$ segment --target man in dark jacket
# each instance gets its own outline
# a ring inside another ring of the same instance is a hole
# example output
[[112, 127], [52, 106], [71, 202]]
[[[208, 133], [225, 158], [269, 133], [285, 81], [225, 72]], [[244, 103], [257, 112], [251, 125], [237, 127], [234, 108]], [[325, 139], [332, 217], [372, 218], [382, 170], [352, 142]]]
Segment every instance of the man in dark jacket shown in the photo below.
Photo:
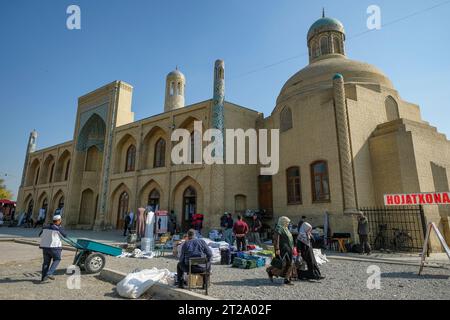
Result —
[[360, 211], [358, 215], [358, 229], [359, 241], [361, 246], [362, 254], [367, 253], [367, 255], [370, 255], [371, 251], [371, 249], [370, 245], [368, 241], [368, 229], [369, 227], [367, 218], [364, 214], [364, 213]]
[[223, 228], [222, 233], [223, 231], [223, 240], [229, 244], [230, 245], [234, 244], [233, 243], [233, 226], [234, 222], [231, 213], [229, 213], [225, 212], [221, 219], [221, 227]]
[[44, 281], [48, 279], [53, 280], [55, 279], [53, 275], [55, 271], [61, 260], [62, 244], [61, 237], [67, 237], [64, 231], [61, 226], [61, 216], [57, 215], [53, 217], [53, 223], [43, 228], [39, 235], [41, 238], [40, 247], [43, 251], [43, 257], [42, 274], [41, 281]]
[[212, 252], [204, 240], [195, 238], [195, 230], [191, 229], [187, 232], [188, 240], [182, 245], [181, 249], [181, 253], [179, 261], [177, 265], [177, 280], [179, 289], [184, 287], [183, 280], [183, 275], [185, 272], [189, 272], [189, 258], [207, 257], [207, 264], [203, 266], [200, 265], [192, 266], [192, 273], [201, 273], [207, 270], [209, 271], [211, 267], [210, 261], [212, 257]]
[[251, 230], [250, 234], [251, 240], [253, 243], [259, 246], [263, 246], [262, 245], [260, 238], [260, 234], [262, 226], [262, 223], [258, 216], [255, 213], [252, 217]]
[[127, 214], [125, 218], [124, 225], [124, 232], [123, 236], [127, 236], [127, 231], [130, 232], [131, 232], [132, 217], [130, 213], [127, 213]]

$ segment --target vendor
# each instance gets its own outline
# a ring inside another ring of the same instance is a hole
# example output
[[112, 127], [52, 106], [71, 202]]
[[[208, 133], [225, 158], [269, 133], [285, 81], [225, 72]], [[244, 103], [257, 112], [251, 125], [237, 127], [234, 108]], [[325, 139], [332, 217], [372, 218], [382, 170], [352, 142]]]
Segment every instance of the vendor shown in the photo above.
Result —
[[251, 242], [259, 246], [262, 246], [262, 243], [260, 239], [260, 232], [262, 227], [262, 223], [256, 213], [252, 216], [251, 229], [250, 236]]
[[57, 215], [53, 217], [53, 223], [43, 228], [39, 235], [41, 238], [40, 247], [43, 251], [43, 257], [42, 274], [41, 281], [43, 282], [47, 280], [47, 279], [54, 280], [54, 273], [61, 260], [62, 244], [61, 240], [61, 236], [66, 237], [65, 233], [61, 226], [61, 216]]
[[189, 272], [189, 259], [191, 258], [206, 257], [208, 262], [205, 266], [198, 265], [192, 266], [191, 273], [202, 273], [206, 271], [206, 270], [210, 271], [211, 265], [212, 251], [208, 246], [205, 241], [195, 238], [195, 230], [191, 229], [187, 233], [188, 240], [182, 245], [181, 250], [179, 261], [177, 265], [177, 280], [179, 288], [184, 288], [183, 275], [185, 272]]
[[231, 213], [225, 212], [223, 217], [221, 219], [221, 226], [223, 229], [223, 240], [229, 244], [230, 245], [232, 245], [234, 241], [233, 240], [233, 228], [234, 222]]

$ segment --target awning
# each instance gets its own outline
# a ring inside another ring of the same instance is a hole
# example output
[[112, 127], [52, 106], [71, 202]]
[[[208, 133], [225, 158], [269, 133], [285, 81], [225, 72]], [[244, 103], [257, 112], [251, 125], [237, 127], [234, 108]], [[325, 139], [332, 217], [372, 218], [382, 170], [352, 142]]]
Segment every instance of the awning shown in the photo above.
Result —
[[4, 205], [4, 204], [15, 205], [16, 203], [16, 202], [6, 199], [0, 199], [0, 203]]

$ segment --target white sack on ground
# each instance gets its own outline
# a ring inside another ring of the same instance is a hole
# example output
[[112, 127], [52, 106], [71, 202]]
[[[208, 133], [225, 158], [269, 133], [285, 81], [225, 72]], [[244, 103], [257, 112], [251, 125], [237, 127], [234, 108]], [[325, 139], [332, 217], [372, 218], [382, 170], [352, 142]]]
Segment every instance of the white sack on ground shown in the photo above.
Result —
[[146, 269], [141, 271], [128, 274], [126, 277], [117, 284], [117, 291], [119, 295], [126, 298], [130, 298], [135, 299], [139, 297], [143, 294], [152, 286], [157, 282], [164, 284], [169, 284], [173, 276], [169, 270], [165, 269], [158, 270], [156, 267], [151, 269]]
[[327, 262], [328, 262], [328, 260], [325, 254], [322, 254], [321, 250], [319, 249], [313, 249], [314, 254], [316, 261], [319, 266]]

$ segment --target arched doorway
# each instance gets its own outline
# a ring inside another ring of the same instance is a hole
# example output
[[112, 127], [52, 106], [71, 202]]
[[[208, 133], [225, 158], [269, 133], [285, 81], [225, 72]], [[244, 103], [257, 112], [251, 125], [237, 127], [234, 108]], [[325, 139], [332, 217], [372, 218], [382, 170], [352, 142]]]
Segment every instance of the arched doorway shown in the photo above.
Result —
[[31, 214], [30, 215], [33, 213], [34, 203], [33, 199], [30, 199], [28, 203], [27, 210], [27, 214]]
[[196, 213], [197, 207], [197, 195], [196, 190], [192, 187], [190, 186], [184, 191], [183, 196], [183, 217], [182, 224], [183, 230], [186, 230], [190, 228], [192, 220], [192, 216]]
[[120, 195], [119, 200], [117, 220], [117, 229], [122, 229], [124, 228], [125, 218], [129, 210], [129, 196], [127, 192], [124, 192]]
[[157, 189], [153, 189], [150, 193], [148, 197], [147, 205], [151, 207], [152, 207], [153, 211], [155, 211], [159, 209], [160, 205], [160, 194], [158, 190]]
[[46, 198], [44, 198], [42, 202], [42, 203], [39, 214], [39, 218], [43, 219], [43, 221], [46, 221], [48, 210], [48, 199]]
[[64, 200], [65, 202], [64, 196], [61, 196], [58, 201], [56, 209], [54, 213], [55, 215], [59, 214], [57, 215], [61, 215], [63, 214], [64, 204]]

